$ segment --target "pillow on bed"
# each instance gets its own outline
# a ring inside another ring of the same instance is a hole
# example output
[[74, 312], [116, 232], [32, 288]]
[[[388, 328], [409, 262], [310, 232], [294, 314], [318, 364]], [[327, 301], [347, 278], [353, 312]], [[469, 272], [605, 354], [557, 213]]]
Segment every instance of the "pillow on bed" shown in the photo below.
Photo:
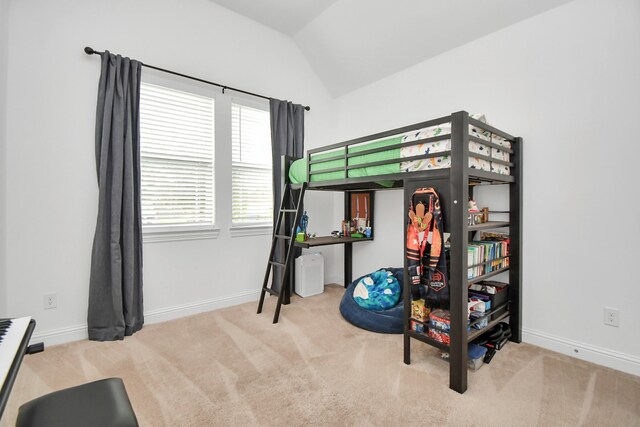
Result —
[[377, 311], [390, 309], [396, 306], [400, 299], [401, 293], [401, 289], [397, 279], [391, 272], [384, 269], [380, 269], [362, 278], [355, 287], [353, 293], [353, 297], [356, 303], [364, 309]]

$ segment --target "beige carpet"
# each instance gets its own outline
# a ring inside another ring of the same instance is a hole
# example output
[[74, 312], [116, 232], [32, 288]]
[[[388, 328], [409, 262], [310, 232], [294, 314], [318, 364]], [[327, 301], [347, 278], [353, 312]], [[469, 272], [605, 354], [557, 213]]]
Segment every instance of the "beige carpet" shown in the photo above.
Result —
[[143, 330], [122, 342], [102, 343], [85, 341], [47, 348], [46, 352], [26, 357], [2, 421], [1, 426], [13, 426], [19, 404], [48, 392], [102, 378], [115, 376], [123, 378], [138, 419], [143, 426], [293, 425], [406, 426], [442, 425], [465, 426], [502, 425], [542, 425], [640, 426], [640, 378], [597, 366], [529, 345], [509, 343], [489, 364], [469, 376], [469, 390], [462, 396], [448, 389], [448, 364], [436, 357], [436, 350], [414, 340], [410, 367], [402, 363], [402, 336], [374, 334], [354, 327], [342, 319], [337, 308], [344, 289], [329, 285], [323, 295], [295, 300], [283, 309], [279, 325], [270, 323], [276, 298], [268, 298], [263, 315], [255, 315], [256, 303], [251, 303], [164, 323], [145, 326]]

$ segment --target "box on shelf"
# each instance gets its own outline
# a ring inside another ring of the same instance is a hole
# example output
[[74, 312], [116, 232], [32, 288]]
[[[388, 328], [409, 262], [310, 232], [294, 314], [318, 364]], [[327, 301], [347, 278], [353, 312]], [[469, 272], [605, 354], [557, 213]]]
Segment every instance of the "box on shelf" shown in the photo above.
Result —
[[475, 371], [480, 368], [483, 364], [484, 357], [487, 351], [487, 347], [480, 346], [469, 342], [468, 349], [468, 366], [471, 370]]
[[[451, 328], [450, 323], [450, 314], [449, 310], [437, 309], [429, 313], [428, 335], [433, 339], [439, 342], [449, 345], [450, 343], [450, 337], [449, 332]], [[467, 330], [471, 330], [471, 327], [467, 325]]]
[[490, 317], [487, 313], [491, 310], [491, 301], [489, 296], [471, 291], [469, 291], [469, 317], [470, 323], [474, 322], [472, 328], [479, 330], [485, 328], [488, 324]]
[[491, 300], [490, 296], [473, 291], [469, 290], [468, 293], [468, 298], [471, 305], [471, 311], [475, 311], [486, 312], [490, 311], [492, 307]]
[[483, 312], [475, 311], [471, 313], [470, 318], [470, 322], [473, 322], [479, 318], [482, 319], [472, 325], [472, 328], [479, 330], [484, 328], [488, 326], [489, 319], [490, 315], [487, 315]]
[[441, 331], [437, 329], [430, 327], [429, 326], [428, 333], [429, 337], [441, 343], [448, 345], [450, 345], [450, 336], [448, 332]]
[[491, 320], [494, 320], [507, 311], [509, 305], [505, 305], [508, 302], [508, 283], [493, 281], [482, 281], [469, 286], [470, 295], [474, 294], [488, 296], [490, 299], [490, 304], [491, 310], [495, 310], [501, 306], [505, 306], [491, 315]]
[[[484, 357], [488, 348], [471, 343], [468, 346], [468, 359], [467, 366], [469, 370], [476, 371], [484, 364]], [[449, 362], [449, 353], [441, 352], [440, 357], [445, 360]]]
[[412, 302], [411, 317], [421, 322], [427, 322], [429, 319], [429, 315], [430, 311], [426, 304], [424, 299], [419, 299], [417, 300], [413, 300]]
[[411, 330], [416, 331], [414, 332], [424, 333], [425, 331], [425, 325], [422, 323], [413, 319], [411, 319], [410, 324]]
[[439, 309], [432, 311], [429, 315], [429, 322], [431, 327], [447, 332], [450, 330], [450, 313], [448, 310]]
[[433, 311], [429, 315], [429, 329], [428, 333], [431, 338], [439, 342], [446, 344], [450, 344], [450, 338], [449, 334], [450, 328], [450, 311], [438, 309]]

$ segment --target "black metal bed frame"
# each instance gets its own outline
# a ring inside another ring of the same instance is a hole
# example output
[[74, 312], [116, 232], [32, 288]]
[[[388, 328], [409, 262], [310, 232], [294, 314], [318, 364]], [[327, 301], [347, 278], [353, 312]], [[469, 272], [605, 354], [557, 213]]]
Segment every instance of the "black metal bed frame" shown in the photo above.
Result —
[[[522, 232], [522, 138], [516, 137], [473, 118], [464, 110], [444, 117], [319, 148], [308, 150], [306, 157], [307, 164], [308, 190], [345, 191], [345, 219], [350, 211], [349, 192], [403, 188], [405, 208], [416, 188], [433, 187], [438, 191], [444, 216], [444, 227], [451, 235], [449, 283], [450, 287], [450, 308], [451, 320], [450, 345], [443, 344], [422, 333], [411, 330], [409, 322], [411, 306], [410, 287], [405, 256], [404, 321], [404, 362], [410, 365], [410, 349], [411, 339], [418, 340], [450, 353], [450, 388], [460, 393], [467, 390], [467, 344], [496, 323], [508, 318], [512, 333], [511, 341], [521, 343], [522, 272], [521, 268]], [[509, 273], [509, 299], [508, 310], [490, 322], [487, 328], [477, 331], [467, 331], [467, 313], [468, 285], [506, 271]], [[510, 243], [509, 266], [470, 280], [467, 276], [468, 263], [467, 250], [470, 234], [476, 230], [509, 227]], [[473, 194], [473, 187], [478, 184], [509, 185], [509, 221], [469, 226], [467, 220], [467, 201]], [[360, 177], [349, 177], [348, 170], [443, 156], [451, 156], [451, 167], [447, 168]], [[451, 151], [353, 165], [348, 164], [350, 158], [428, 142], [451, 139]], [[350, 153], [349, 147], [444, 123], [451, 123], [451, 133], [402, 144], [397, 144]], [[468, 157], [474, 157], [509, 166], [512, 174], [506, 175], [469, 168]], [[510, 162], [469, 152], [469, 140], [510, 153]], [[511, 150], [494, 143], [469, 135], [469, 124], [511, 141]], [[344, 242], [345, 287], [351, 282], [352, 242]], [[313, 164], [344, 159], [344, 166], [337, 168], [312, 170]], [[313, 181], [313, 175], [342, 171], [345, 178], [335, 180]], [[288, 181], [289, 167], [294, 158], [283, 157], [283, 183]], [[312, 160], [311, 156], [336, 150], [338, 154], [319, 160]], [[379, 185], [379, 181], [393, 182], [390, 187]], [[403, 216], [404, 225], [406, 234], [407, 221]]]

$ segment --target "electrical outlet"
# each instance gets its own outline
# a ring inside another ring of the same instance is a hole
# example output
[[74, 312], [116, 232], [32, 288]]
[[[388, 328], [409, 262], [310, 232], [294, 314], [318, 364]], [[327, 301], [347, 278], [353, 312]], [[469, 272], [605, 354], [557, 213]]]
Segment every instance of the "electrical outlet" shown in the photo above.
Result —
[[57, 306], [57, 293], [48, 293], [43, 295], [43, 308], [46, 309], [55, 309]]
[[615, 308], [605, 307], [604, 308], [604, 324], [612, 326], [619, 327], [620, 315], [620, 310]]

